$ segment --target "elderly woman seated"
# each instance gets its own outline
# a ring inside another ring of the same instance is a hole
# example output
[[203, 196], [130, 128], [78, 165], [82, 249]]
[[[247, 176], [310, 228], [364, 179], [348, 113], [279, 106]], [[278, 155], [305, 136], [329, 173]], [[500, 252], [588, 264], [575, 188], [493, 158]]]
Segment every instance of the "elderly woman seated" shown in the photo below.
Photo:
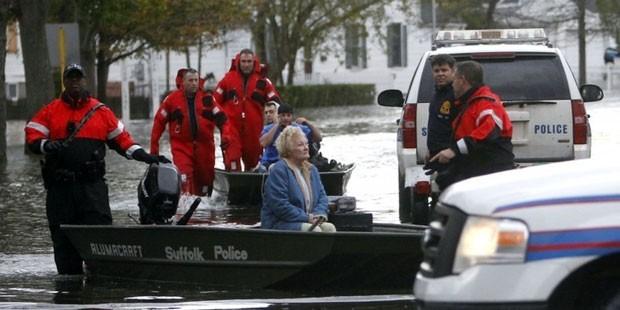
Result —
[[328, 200], [317, 169], [307, 161], [309, 157], [309, 149], [306, 136], [298, 127], [288, 126], [282, 132], [276, 141], [276, 147], [282, 159], [270, 166], [269, 173], [264, 188], [263, 205], [261, 211], [261, 227], [272, 229], [330, 232], [336, 231], [334, 224], [326, 222], [328, 209]]

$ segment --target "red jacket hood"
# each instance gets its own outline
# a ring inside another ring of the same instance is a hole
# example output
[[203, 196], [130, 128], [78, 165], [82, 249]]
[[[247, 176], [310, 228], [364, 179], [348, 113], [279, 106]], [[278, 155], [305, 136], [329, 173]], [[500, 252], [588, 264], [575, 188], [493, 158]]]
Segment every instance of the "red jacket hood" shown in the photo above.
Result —
[[[176, 82], [176, 86], [178, 90], [183, 89], [183, 80], [184, 74], [190, 69], [186, 68], [182, 68], [177, 71]], [[205, 79], [199, 77], [199, 89], [204, 89]]]
[[[240, 53], [238, 53], [233, 59], [231, 65], [230, 71], [237, 71], [240, 73], [242, 73], [240, 69]], [[257, 56], [253, 55], [254, 62], [253, 67], [253, 72], [258, 73], [260, 74], [261, 70], [260, 62]]]
[[[456, 99], [455, 104], [457, 106], [461, 106], [467, 103], [469, 103], [479, 99], [484, 99], [498, 103], [501, 105], [503, 104], [501, 100], [497, 94], [493, 93], [489, 86], [485, 85], [482, 85], [471, 93], [466, 99], [461, 97]], [[465, 99], [465, 101], [462, 100]]]
[[176, 82], [177, 89], [182, 89], [183, 87], [183, 78], [184, 74], [189, 70], [186, 68], [182, 68], [177, 71]]

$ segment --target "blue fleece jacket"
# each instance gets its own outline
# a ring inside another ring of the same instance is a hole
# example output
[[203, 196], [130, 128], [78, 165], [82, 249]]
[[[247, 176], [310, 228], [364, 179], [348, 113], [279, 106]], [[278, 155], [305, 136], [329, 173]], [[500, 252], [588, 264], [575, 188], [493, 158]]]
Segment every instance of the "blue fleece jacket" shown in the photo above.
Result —
[[[293, 171], [288, 165], [286, 161], [281, 159], [271, 166], [264, 188], [263, 201], [261, 212], [261, 228], [288, 230], [301, 230], [301, 223], [308, 223], [309, 218], [305, 206], [304, 196]], [[310, 181], [312, 189], [313, 199], [314, 205], [308, 208], [309, 212], [315, 216], [320, 215], [327, 217], [328, 209], [328, 198], [321, 182], [319, 173], [316, 167], [311, 164], [310, 171]]]

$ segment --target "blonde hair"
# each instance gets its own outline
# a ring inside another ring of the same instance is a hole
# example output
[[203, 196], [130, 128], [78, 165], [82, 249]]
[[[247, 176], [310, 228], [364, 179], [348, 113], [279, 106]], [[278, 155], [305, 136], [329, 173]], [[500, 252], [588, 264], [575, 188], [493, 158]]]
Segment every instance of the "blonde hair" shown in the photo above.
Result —
[[293, 126], [288, 126], [284, 128], [275, 142], [275, 146], [281, 158], [287, 158], [291, 156], [292, 141], [296, 138], [305, 138], [303, 131], [299, 127]]

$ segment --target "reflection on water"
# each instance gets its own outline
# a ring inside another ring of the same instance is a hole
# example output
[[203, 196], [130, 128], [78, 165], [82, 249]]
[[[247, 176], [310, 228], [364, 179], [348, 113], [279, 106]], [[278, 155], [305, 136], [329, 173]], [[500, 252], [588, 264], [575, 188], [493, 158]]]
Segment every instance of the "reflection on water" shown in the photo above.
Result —
[[[56, 275], [44, 206], [45, 196], [40, 177], [39, 157], [24, 155], [23, 146], [14, 141], [23, 141], [23, 121], [8, 123], [10, 147], [8, 151], [9, 163], [0, 173], [0, 275], [0, 307], [49, 308], [51, 303], [62, 304], [107, 304], [102, 308], [126, 308], [145, 307], [154, 301], [159, 305], [172, 305], [191, 308], [265, 308], [275, 304], [293, 304], [297, 302], [313, 304], [329, 303], [329, 299], [309, 300], [286, 300], [282, 299], [315, 296], [312, 292], [230, 291], [214, 291], [194, 285], [119, 281], [60, 276]], [[332, 107], [297, 111], [297, 115], [304, 116], [313, 121], [323, 130], [324, 138], [321, 150], [324, 156], [345, 163], [357, 163], [349, 183], [347, 195], [356, 196], [358, 209], [373, 212], [376, 222], [398, 222], [397, 204], [395, 141], [395, 123], [399, 110], [374, 106]], [[114, 222], [118, 224], [131, 224], [138, 214], [136, 190], [138, 182], [145, 170], [145, 164], [125, 159], [114, 152], [109, 152], [107, 159], [107, 175]], [[226, 206], [226, 197], [215, 196], [203, 200], [192, 218], [194, 222], [224, 226], [231, 225], [255, 225], [259, 218], [259, 207]], [[127, 125], [128, 129], [142, 145], [149, 145], [151, 121], [136, 120]], [[391, 299], [398, 305], [393, 309], [400, 309], [411, 304], [411, 295], [400, 295]], [[333, 292], [325, 295], [364, 295], [367, 300], [372, 292]], [[207, 303], [195, 305], [188, 301], [227, 300], [215, 307]], [[184, 212], [194, 199], [190, 197], [183, 197], [179, 213]], [[163, 137], [161, 147], [163, 153], [169, 155], [169, 146]], [[230, 300], [243, 300], [259, 298], [264, 301], [236, 301], [231, 304]], [[222, 167], [220, 154], [217, 154], [218, 167]], [[389, 306], [392, 302], [384, 301], [382, 305]], [[397, 294], [410, 294], [408, 290]]]

